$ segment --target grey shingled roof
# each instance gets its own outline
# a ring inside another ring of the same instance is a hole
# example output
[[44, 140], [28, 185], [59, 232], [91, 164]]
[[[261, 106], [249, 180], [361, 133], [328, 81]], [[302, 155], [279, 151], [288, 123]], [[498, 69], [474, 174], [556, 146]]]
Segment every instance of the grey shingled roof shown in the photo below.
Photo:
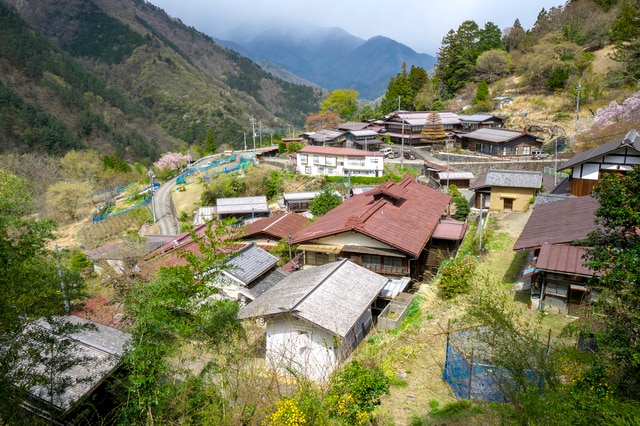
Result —
[[636, 130], [630, 130], [624, 137], [583, 152], [579, 153], [575, 155], [559, 168], [559, 170], [570, 168], [581, 163], [596, 159], [600, 157], [620, 151], [621, 154], [626, 154], [627, 150], [631, 149], [636, 151], [636, 154], [640, 152], [640, 137]]
[[245, 285], [249, 285], [253, 281], [277, 264], [278, 258], [251, 242], [251, 243], [237, 251], [231, 259], [225, 263], [229, 268], [222, 271], [223, 275], [231, 276]]
[[485, 181], [485, 186], [495, 186], [539, 189], [542, 185], [542, 172], [536, 171], [512, 170], [488, 170]]
[[345, 337], [387, 284], [389, 279], [357, 265], [347, 260], [343, 260], [312, 268], [294, 272], [240, 310], [238, 317], [244, 319], [283, 314], [289, 314], [306, 320], [340, 336]]
[[[76, 364], [60, 375], [72, 378], [72, 383], [61, 393], [54, 395], [52, 399], [48, 396], [48, 388], [39, 385], [32, 387], [29, 391], [32, 395], [52, 404], [58, 410], [65, 412], [72, 408], [79, 401], [113, 372], [120, 362], [120, 357], [123, 353], [127, 341], [131, 338], [130, 334], [76, 316], [70, 315], [61, 318], [76, 325], [92, 324], [95, 328], [80, 330], [70, 335], [72, 343], [71, 353], [78, 358], [85, 357], [86, 362]], [[49, 331], [53, 328], [45, 319], [39, 319], [32, 325]], [[24, 362], [28, 362], [28, 352], [24, 351], [23, 358]]]
[[251, 283], [249, 287], [250, 291], [254, 296], [254, 298], [259, 296], [285, 278], [288, 274], [288, 272], [282, 268], [275, 268], [257, 279]]
[[[524, 135], [521, 131], [512, 130], [500, 128], [482, 128], [466, 134], [463, 136], [466, 138], [481, 140], [497, 143], [506, 142], [513, 140], [520, 137]], [[534, 138], [536, 136], [530, 135]]]

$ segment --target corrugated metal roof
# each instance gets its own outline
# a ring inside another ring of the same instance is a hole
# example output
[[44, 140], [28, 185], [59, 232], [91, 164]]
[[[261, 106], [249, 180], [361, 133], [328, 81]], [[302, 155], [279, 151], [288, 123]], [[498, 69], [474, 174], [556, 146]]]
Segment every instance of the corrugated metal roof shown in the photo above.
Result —
[[388, 282], [387, 278], [347, 261], [343, 260], [295, 272], [284, 279], [240, 310], [238, 318], [242, 319], [283, 314], [289, 314], [306, 320], [342, 337], [346, 336], [355, 325], [364, 312], [369, 309], [374, 301]]
[[285, 201], [290, 201], [311, 200], [318, 195], [322, 193], [322, 191], [309, 191], [307, 192], [295, 192], [283, 193], [283, 197]]
[[298, 247], [299, 250], [304, 251], [311, 251], [315, 252], [328, 253], [337, 254], [341, 252], [344, 246], [339, 245], [335, 245], [313, 244], [300, 244]]
[[440, 221], [436, 227], [432, 236], [432, 238], [437, 239], [452, 240], [457, 241], [462, 240], [467, 230], [468, 226], [466, 222], [459, 221], [452, 218], [448, 218]]
[[216, 199], [216, 210], [218, 214], [222, 214], [262, 212], [270, 212], [267, 203], [266, 196], [253, 196], [251, 197], [221, 198]]
[[583, 196], [546, 203], [534, 206], [533, 210], [514, 246], [514, 250], [525, 249], [531, 249], [539, 247], [546, 243], [551, 244], [568, 244], [585, 239], [588, 233], [596, 229], [595, 221], [595, 212], [599, 205], [596, 199], [589, 196]]
[[275, 215], [265, 218], [261, 218], [251, 223], [244, 229], [246, 238], [261, 233], [265, 233], [275, 237], [277, 240], [294, 234], [304, 227], [309, 220], [305, 217], [293, 212], [288, 212]]
[[480, 140], [496, 143], [507, 142], [523, 136], [528, 136], [534, 140], [537, 138], [533, 135], [528, 135], [520, 131], [500, 128], [483, 128], [461, 135], [461, 136], [465, 138]]
[[469, 172], [440, 172], [436, 175], [438, 175], [439, 179], [444, 180], [449, 179], [453, 180], [458, 179], [473, 179], [474, 177], [473, 173]]
[[583, 257], [586, 252], [586, 248], [578, 246], [562, 245], [542, 244], [535, 267], [536, 271], [543, 270], [591, 277], [596, 275], [596, 272], [585, 266]]

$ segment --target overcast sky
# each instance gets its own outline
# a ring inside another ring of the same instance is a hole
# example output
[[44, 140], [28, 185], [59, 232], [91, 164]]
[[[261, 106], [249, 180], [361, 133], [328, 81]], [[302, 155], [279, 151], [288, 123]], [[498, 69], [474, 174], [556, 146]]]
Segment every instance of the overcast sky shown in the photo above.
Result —
[[213, 37], [220, 37], [234, 28], [248, 23], [292, 21], [300, 23], [309, 22], [321, 27], [340, 27], [349, 33], [366, 40], [378, 34], [393, 39], [410, 47], [419, 53], [427, 53], [435, 56], [440, 47], [442, 39], [451, 29], [456, 30], [464, 20], [473, 20], [482, 28], [486, 22], [493, 22], [502, 30], [511, 26], [517, 17], [525, 30], [532, 28], [541, 9], [565, 5], [565, 1], [551, 0], [409, 0], [402, 1], [384, 0], [283, 0], [147, 0], [163, 9], [171, 16], [179, 18], [185, 23]]

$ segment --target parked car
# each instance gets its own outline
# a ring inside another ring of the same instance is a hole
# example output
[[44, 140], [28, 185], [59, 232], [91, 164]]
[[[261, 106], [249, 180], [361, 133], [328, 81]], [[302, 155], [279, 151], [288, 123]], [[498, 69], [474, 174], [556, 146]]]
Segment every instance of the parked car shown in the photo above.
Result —
[[385, 157], [390, 157], [394, 152], [391, 148], [387, 147], [383, 147], [385, 148], [380, 149], [380, 154], [381, 152], [384, 156]]
[[543, 159], [549, 157], [549, 154], [543, 151], [533, 151], [532, 154], [532, 159]]
[[411, 151], [405, 151], [404, 154], [404, 158], [406, 159], [413, 160], [414, 160], [418, 157]]

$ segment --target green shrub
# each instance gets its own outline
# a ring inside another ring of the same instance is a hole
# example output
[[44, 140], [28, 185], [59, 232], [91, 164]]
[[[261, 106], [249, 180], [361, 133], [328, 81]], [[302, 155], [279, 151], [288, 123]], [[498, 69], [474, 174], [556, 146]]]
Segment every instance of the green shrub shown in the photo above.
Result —
[[438, 288], [442, 297], [446, 299], [450, 299], [460, 294], [468, 293], [471, 287], [470, 281], [477, 267], [477, 261], [471, 256], [466, 255], [458, 257], [443, 264], [440, 274], [440, 279], [438, 283]]

